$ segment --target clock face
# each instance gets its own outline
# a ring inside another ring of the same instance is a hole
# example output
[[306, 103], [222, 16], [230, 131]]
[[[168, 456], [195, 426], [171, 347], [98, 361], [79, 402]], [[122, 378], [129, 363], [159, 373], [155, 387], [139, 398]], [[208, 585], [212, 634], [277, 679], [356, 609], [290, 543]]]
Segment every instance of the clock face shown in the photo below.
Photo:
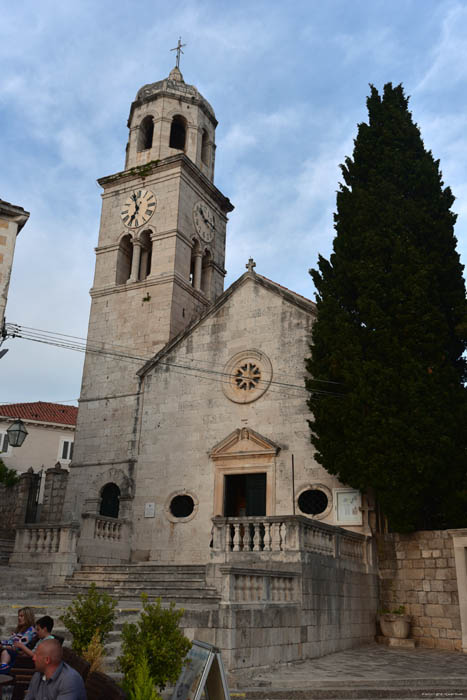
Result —
[[199, 201], [194, 205], [193, 212], [193, 219], [196, 230], [202, 239], [206, 242], [210, 242], [214, 237], [216, 231], [214, 214], [208, 205], [201, 201]]
[[156, 200], [154, 194], [148, 190], [140, 189], [133, 192], [126, 201], [121, 211], [121, 217], [124, 224], [129, 228], [137, 228], [148, 222], [154, 212], [156, 207]]

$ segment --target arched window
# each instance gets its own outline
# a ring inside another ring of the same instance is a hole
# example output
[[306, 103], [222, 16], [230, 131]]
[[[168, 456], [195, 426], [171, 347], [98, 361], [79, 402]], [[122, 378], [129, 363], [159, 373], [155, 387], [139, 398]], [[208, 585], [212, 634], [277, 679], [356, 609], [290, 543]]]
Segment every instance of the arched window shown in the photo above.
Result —
[[175, 149], [184, 150], [185, 146], [186, 136], [186, 122], [184, 118], [179, 115], [173, 117], [171, 126], [169, 146]]
[[101, 498], [99, 514], [103, 516], [118, 518], [120, 502], [120, 488], [114, 483], [108, 483], [101, 489]]
[[128, 234], [122, 238], [118, 249], [116, 271], [116, 284], [123, 284], [130, 278], [131, 272], [133, 252], [133, 245], [131, 236]]
[[147, 278], [151, 271], [152, 253], [152, 244], [150, 231], [143, 231], [140, 237], [141, 247], [141, 255], [140, 260], [139, 273], [138, 277], [140, 281], [144, 281]]
[[208, 132], [204, 128], [202, 134], [201, 157], [202, 162], [208, 166], [209, 164], [209, 147]]
[[154, 122], [152, 116], [148, 115], [142, 121], [139, 128], [138, 137], [138, 145], [137, 147], [138, 151], [141, 151], [149, 149], [152, 147], [154, 127]]
[[202, 260], [201, 285], [201, 290], [209, 299], [210, 295], [211, 279], [212, 269], [211, 265], [212, 257], [210, 252], [207, 248], [204, 252]]

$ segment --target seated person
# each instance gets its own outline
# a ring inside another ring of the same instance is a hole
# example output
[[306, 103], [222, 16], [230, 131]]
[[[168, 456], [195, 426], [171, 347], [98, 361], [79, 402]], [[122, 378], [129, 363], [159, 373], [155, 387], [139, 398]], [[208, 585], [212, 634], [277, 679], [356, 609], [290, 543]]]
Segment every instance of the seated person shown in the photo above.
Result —
[[24, 700], [65, 700], [86, 700], [86, 693], [83, 680], [79, 673], [62, 661], [62, 647], [59, 641], [55, 639], [47, 639], [40, 643], [33, 657], [36, 671], [33, 675], [26, 695]]
[[20, 641], [16, 641], [14, 644], [14, 648], [21, 651], [28, 656], [32, 658], [40, 643], [47, 639], [54, 639], [54, 637], [51, 633], [54, 625], [54, 619], [47, 615], [37, 620], [35, 628], [38, 640], [32, 649], [26, 644]]
[[36, 635], [34, 614], [31, 608], [27, 607], [18, 610], [18, 624], [14, 633], [8, 638], [0, 642], [2, 649], [0, 656], [0, 674], [4, 674], [8, 672], [18, 652], [13, 645], [18, 641], [27, 644], [31, 642]]

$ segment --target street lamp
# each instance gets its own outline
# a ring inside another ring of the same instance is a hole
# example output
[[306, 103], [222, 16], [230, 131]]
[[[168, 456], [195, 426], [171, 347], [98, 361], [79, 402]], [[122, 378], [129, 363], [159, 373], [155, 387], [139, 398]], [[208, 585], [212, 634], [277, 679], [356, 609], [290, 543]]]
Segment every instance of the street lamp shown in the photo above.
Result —
[[23, 443], [28, 433], [24, 424], [21, 419], [17, 419], [7, 430], [8, 440], [9, 445], [13, 447], [20, 447]]

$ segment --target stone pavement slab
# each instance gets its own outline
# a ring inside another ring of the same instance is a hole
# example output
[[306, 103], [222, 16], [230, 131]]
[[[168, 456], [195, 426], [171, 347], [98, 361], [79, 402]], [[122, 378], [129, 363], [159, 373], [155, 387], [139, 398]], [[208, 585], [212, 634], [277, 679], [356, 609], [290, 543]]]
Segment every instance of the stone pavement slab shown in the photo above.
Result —
[[467, 698], [467, 655], [461, 653], [420, 648], [410, 650], [389, 648], [374, 644], [328, 655], [324, 657], [269, 668], [247, 669], [229, 673], [233, 700], [237, 698], [253, 699], [280, 698], [341, 698], [420, 698], [424, 700], [431, 698]]

